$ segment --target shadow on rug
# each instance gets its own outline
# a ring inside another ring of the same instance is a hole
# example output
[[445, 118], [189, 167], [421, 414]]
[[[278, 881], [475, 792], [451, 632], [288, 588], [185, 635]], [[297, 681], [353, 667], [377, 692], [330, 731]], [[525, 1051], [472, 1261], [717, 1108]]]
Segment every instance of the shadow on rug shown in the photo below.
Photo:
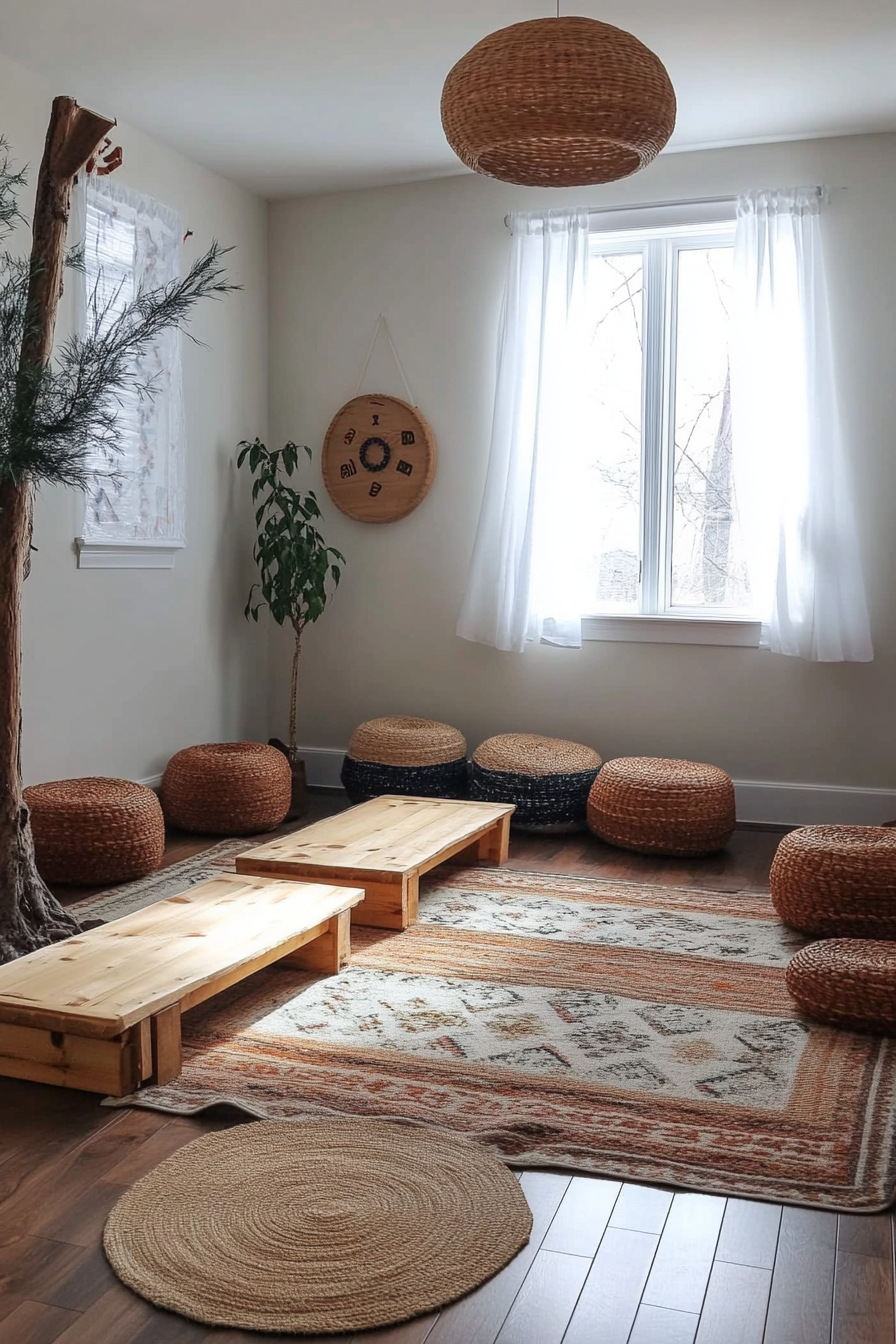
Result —
[[[887, 1207], [894, 1197], [893, 1129], [896, 1112], [896, 1053], [893, 1040], [820, 1027], [802, 1018], [786, 991], [783, 968], [804, 939], [780, 923], [766, 894], [730, 894], [481, 868], [442, 868], [421, 886], [420, 923], [402, 933], [353, 927], [353, 963], [337, 977], [270, 967], [183, 1017], [184, 1069], [177, 1081], [105, 1105], [139, 1105], [185, 1115], [222, 1103], [267, 1118], [352, 1114], [405, 1119], [466, 1133], [515, 1165], [558, 1167], [721, 1194], [780, 1201], [842, 1211], [872, 1211]], [[229, 842], [148, 880], [82, 904], [80, 913], [114, 917], [226, 869], [246, 842]]]

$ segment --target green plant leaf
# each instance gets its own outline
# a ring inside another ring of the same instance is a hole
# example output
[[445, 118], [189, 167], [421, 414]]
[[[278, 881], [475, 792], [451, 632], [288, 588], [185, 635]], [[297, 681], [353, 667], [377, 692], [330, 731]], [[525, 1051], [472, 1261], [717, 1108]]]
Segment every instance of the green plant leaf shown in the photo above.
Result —
[[[247, 461], [254, 477], [252, 491], [256, 530], [253, 554], [260, 580], [252, 586], [244, 614], [257, 622], [264, 605], [278, 624], [289, 624], [299, 638], [304, 627], [319, 620], [340, 581], [345, 558], [339, 549], [328, 547], [315, 523], [323, 517], [314, 492], [294, 488], [287, 480], [297, 471], [301, 451], [312, 461], [311, 448], [288, 440], [281, 449], [269, 450], [257, 437], [252, 443], [241, 441], [238, 466]], [[255, 601], [255, 591], [260, 590], [260, 600]]]

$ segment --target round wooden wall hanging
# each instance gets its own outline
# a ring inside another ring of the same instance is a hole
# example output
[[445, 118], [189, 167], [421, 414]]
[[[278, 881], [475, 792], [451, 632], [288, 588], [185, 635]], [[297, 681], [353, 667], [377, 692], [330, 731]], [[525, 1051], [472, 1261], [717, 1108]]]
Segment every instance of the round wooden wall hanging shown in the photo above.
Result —
[[322, 461], [323, 478], [329, 495], [340, 510], [357, 521], [385, 523], [402, 518], [415, 509], [428, 492], [435, 473], [436, 451], [432, 430], [418, 410], [400, 398], [383, 394], [355, 396], [337, 412], [326, 433]]

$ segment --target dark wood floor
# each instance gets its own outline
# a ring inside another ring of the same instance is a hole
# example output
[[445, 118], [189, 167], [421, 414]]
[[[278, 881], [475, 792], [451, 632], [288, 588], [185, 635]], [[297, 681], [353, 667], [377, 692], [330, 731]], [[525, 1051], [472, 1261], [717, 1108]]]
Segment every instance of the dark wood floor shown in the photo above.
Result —
[[[555, 1172], [527, 1171], [520, 1178], [535, 1217], [531, 1242], [505, 1270], [469, 1297], [433, 1317], [356, 1338], [380, 1344], [644, 1344], [895, 1344], [892, 1216], [843, 1216], [736, 1199], [725, 1199]], [[0, 1344], [249, 1344], [272, 1336], [206, 1328], [154, 1308], [118, 1283], [103, 1259], [100, 1234], [107, 1212], [128, 1185], [190, 1139], [237, 1122], [233, 1114], [193, 1120], [138, 1110], [108, 1111], [87, 1094], [0, 1079]], [[731, 890], [764, 889], [779, 833], [739, 828], [727, 853], [700, 861], [649, 860], [612, 850], [589, 837], [513, 840], [510, 863], [519, 868]], [[170, 838], [168, 862], [199, 852], [207, 842], [184, 836]], [[339, 798], [316, 796], [312, 818], [339, 809]], [[317, 1344], [347, 1344], [347, 1337], [325, 1336]]]

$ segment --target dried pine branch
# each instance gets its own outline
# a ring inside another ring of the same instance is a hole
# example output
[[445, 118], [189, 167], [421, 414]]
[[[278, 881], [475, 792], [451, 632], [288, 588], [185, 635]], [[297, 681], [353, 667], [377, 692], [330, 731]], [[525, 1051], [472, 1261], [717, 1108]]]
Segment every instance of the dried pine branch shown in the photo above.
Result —
[[25, 185], [25, 176], [23, 171], [13, 172], [10, 160], [8, 142], [0, 136], [0, 236], [9, 232], [19, 222], [23, 219], [18, 208], [18, 190]]
[[[207, 252], [194, 263], [186, 276], [163, 287], [141, 291], [115, 317], [92, 298], [88, 335], [72, 335], [57, 348], [52, 365], [19, 370], [19, 356], [26, 325], [29, 264], [7, 253], [0, 253], [0, 481], [44, 483], [84, 488], [95, 478], [97, 457], [105, 462], [112, 477], [119, 448], [117, 402], [127, 392], [151, 396], [154, 388], [136, 376], [136, 357], [152, 345], [166, 328], [185, 330], [195, 304], [202, 298], [219, 298], [239, 288], [227, 280], [222, 258], [231, 250], [213, 241]], [[16, 194], [23, 176], [12, 172], [0, 141], [0, 227], [17, 219]], [[76, 248], [68, 254], [68, 266], [83, 269], [83, 258]]]

